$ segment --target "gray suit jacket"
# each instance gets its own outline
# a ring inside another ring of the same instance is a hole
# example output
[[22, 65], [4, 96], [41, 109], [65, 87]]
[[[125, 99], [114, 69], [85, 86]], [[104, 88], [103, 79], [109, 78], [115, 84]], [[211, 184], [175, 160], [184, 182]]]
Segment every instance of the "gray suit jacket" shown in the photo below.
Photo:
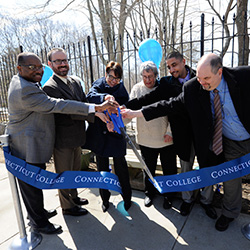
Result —
[[52, 98], [48, 97], [46, 93], [35, 83], [30, 82], [18, 75], [15, 75], [11, 81], [8, 92], [8, 100], [9, 122], [6, 131], [10, 136], [10, 146], [12, 154], [15, 156], [25, 160], [30, 163], [44, 163], [49, 161], [53, 152], [55, 137], [55, 130], [54, 113], [58, 113], [82, 115], [88, 115], [89, 104], [70, 100], [64, 101], [66, 100]]

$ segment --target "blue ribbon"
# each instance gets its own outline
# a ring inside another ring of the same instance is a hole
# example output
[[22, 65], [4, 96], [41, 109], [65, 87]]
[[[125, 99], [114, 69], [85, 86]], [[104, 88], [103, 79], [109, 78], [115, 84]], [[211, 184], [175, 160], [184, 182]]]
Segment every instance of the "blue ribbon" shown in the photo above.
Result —
[[4, 152], [6, 167], [11, 173], [19, 179], [31, 185], [40, 189], [59, 189], [82, 188], [99, 188], [112, 190], [117, 192], [122, 193], [120, 184], [117, 175], [107, 172], [96, 172], [74, 171], [66, 171], [59, 174], [47, 171], [35, 166], [28, 164], [24, 161], [10, 154], [9, 147], [4, 147]]
[[[117, 176], [108, 172], [96, 172], [74, 171], [68, 171], [58, 174], [43, 170], [35, 166], [33, 166], [18, 158], [11, 155], [8, 147], [4, 147], [4, 153], [6, 165], [7, 168], [13, 175], [29, 184], [41, 189], [58, 189], [81, 188], [97, 188], [108, 189], [122, 193], [119, 181]], [[154, 177], [156, 182], [155, 186], [160, 193], [185, 191], [189, 191], [201, 188], [244, 176], [250, 173], [250, 154], [247, 155], [219, 165], [217, 166], [209, 167], [180, 174], [174, 175]]]
[[209, 167], [180, 174], [176, 175], [163, 176], [159, 176], [155, 177], [155, 179], [161, 190], [157, 189], [162, 193], [171, 192], [190, 191], [223, 182], [241, 177], [246, 175], [250, 173], [250, 154], [241, 157], [221, 164], [216, 166]]

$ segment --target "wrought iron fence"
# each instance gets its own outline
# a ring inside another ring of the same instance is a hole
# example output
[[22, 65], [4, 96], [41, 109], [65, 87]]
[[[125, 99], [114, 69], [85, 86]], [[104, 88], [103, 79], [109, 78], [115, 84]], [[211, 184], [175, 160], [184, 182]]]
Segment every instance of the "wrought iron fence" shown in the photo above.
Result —
[[[134, 84], [140, 81], [139, 68], [141, 62], [138, 53], [139, 43], [147, 38], [153, 38], [159, 41], [162, 46], [163, 54], [163, 59], [160, 66], [160, 76], [167, 75], [167, 67], [164, 59], [168, 53], [174, 49], [178, 50], [185, 56], [187, 65], [195, 67], [199, 58], [205, 53], [214, 52], [222, 54], [224, 45], [228, 45], [227, 51], [223, 56], [223, 62], [225, 66], [237, 66], [239, 60], [245, 65], [249, 64], [249, 59], [244, 52], [248, 47], [246, 42], [249, 37], [249, 32], [246, 27], [247, 19], [247, 15], [245, 15], [245, 29], [243, 33], [236, 32], [236, 24], [234, 15], [232, 22], [228, 24], [231, 33], [229, 37], [224, 34], [224, 26], [225, 22], [223, 19], [221, 24], [216, 23], [213, 17], [211, 22], [205, 22], [205, 17], [202, 13], [200, 24], [194, 28], [191, 21], [188, 28], [184, 30], [183, 24], [178, 31], [178, 40], [171, 39], [173, 43], [168, 43], [167, 36], [168, 32], [166, 27], [161, 30], [148, 30], [146, 35], [139, 31], [135, 31], [132, 35], [127, 33], [122, 42], [120, 34], [112, 40], [113, 48], [110, 48], [111, 41], [107, 39], [105, 47], [103, 39], [93, 41], [89, 35], [85, 41], [60, 46], [67, 50], [70, 67], [70, 74], [80, 76], [85, 85], [85, 92], [88, 92], [94, 80], [104, 76], [106, 63], [111, 59], [120, 60], [123, 66], [124, 74], [123, 79], [125, 85], [129, 93]], [[7, 122], [7, 89], [12, 76], [17, 73], [15, 64], [17, 55], [0, 56], [0, 122]], [[43, 63], [47, 64], [47, 53], [51, 48], [45, 48], [34, 51], [40, 57]], [[237, 42], [240, 37], [244, 37], [243, 49], [237, 47]], [[123, 44], [121, 49], [117, 51], [118, 43]], [[175, 27], [171, 26], [171, 33], [174, 34]], [[24, 50], [20, 45], [20, 51]]]

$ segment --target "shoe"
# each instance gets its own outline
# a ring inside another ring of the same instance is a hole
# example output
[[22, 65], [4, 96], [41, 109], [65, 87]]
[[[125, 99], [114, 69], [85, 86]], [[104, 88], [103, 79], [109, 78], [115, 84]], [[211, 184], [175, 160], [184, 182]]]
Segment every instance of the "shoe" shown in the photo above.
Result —
[[103, 212], [106, 212], [108, 210], [109, 206], [109, 201], [103, 201], [102, 208]]
[[73, 198], [73, 202], [77, 205], [87, 205], [89, 203], [87, 199], [78, 197], [74, 199]]
[[[57, 215], [57, 211], [55, 209], [49, 210], [44, 209], [45, 214], [48, 220], [49, 219], [53, 217], [53, 216]], [[27, 219], [29, 219], [29, 216], [27, 216]], [[31, 226], [31, 222], [29, 225]]]
[[124, 202], [124, 207], [127, 212], [131, 206], [131, 201], [127, 201], [129, 202]]
[[180, 214], [183, 216], [187, 216], [191, 211], [193, 203], [192, 202], [190, 203], [183, 201], [181, 206], [180, 209]]
[[49, 219], [55, 216], [56, 214], [57, 216], [57, 211], [54, 209], [50, 210], [45, 210], [45, 213], [48, 219]]
[[74, 207], [69, 209], [63, 209], [63, 215], [79, 216], [85, 215], [89, 212], [85, 209], [77, 206]]
[[153, 200], [148, 196], [146, 196], [144, 200], [144, 204], [146, 207], [150, 207], [153, 203]]
[[215, 210], [211, 204], [206, 204], [200, 203], [200, 204], [205, 211], [208, 217], [213, 218], [211, 219], [215, 219], [217, 218], [217, 214]]
[[231, 223], [234, 219], [235, 218], [230, 218], [223, 215], [222, 214], [216, 222], [215, 227], [218, 231], [224, 231], [228, 228], [230, 221]]
[[164, 197], [163, 208], [166, 209], [170, 209], [172, 206], [172, 204], [170, 200], [166, 197]]
[[61, 233], [62, 231], [62, 227], [59, 225], [54, 224], [50, 223], [45, 226], [43, 227], [32, 227], [32, 229], [34, 232], [48, 234], [52, 234]]

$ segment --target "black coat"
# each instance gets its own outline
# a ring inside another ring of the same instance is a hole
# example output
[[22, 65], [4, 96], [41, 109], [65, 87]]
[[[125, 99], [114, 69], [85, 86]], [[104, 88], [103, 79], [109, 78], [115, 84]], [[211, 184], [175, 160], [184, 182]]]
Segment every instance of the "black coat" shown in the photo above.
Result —
[[[146, 106], [162, 100], [168, 100], [172, 97], [177, 97], [182, 91], [183, 85], [177, 79], [172, 76], [167, 76], [161, 78], [159, 86], [149, 93], [143, 96], [131, 100], [125, 104], [127, 108], [134, 110], [140, 109], [144, 106]], [[181, 114], [173, 114], [175, 113], [167, 115], [170, 123], [173, 136], [173, 140], [177, 154], [182, 160], [189, 161], [190, 157], [190, 153], [192, 137], [191, 132], [190, 124], [188, 116], [185, 113]], [[190, 77], [192, 78], [196, 76], [196, 72], [192, 68], [185, 66], [190, 73]]]
[[[90, 124], [87, 130], [87, 136], [86, 143], [84, 147], [91, 150], [96, 154], [103, 157], [121, 157], [126, 155], [126, 142], [122, 135], [108, 131], [105, 123], [98, 118], [97, 117], [93, 124]], [[111, 88], [106, 82], [105, 76], [92, 83], [94, 84], [87, 95], [87, 100], [88, 98], [89, 103], [93, 103], [100, 104], [104, 101], [105, 96], [109, 94], [113, 96], [117, 102], [121, 105], [128, 101], [129, 96], [126, 90], [122, 81], [117, 85]]]
[[[144, 117], [149, 120], [172, 113], [187, 113], [191, 122], [195, 145], [195, 150], [200, 167], [205, 167], [215, 165], [221, 162], [216, 162], [217, 158], [210, 149], [211, 142], [213, 137], [213, 122], [210, 99], [210, 95], [209, 91], [204, 90], [196, 78], [195, 78], [184, 84], [183, 92], [178, 97], [168, 101], [162, 101], [147, 107], [143, 111]], [[223, 67], [223, 75], [228, 85], [229, 91], [236, 111], [239, 118], [247, 132], [250, 133], [250, 100], [249, 96], [250, 92], [250, 85], [249, 81], [250, 77], [250, 66], [241, 66], [243, 67], [231, 68]]]
[[[85, 143], [86, 136], [85, 125], [85, 120], [90, 122], [94, 122], [94, 114], [90, 114], [87, 116], [76, 115], [64, 114], [55, 114], [55, 123], [56, 129], [55, 148], [73, 148], [81, 146]], [[82, 89], [80, 81], [74, 77], [70, 77], [72, 84], [74, 88], [74, 95], [68, 86], [58, 77], [54, 74], [46, 83], [43, 88], [43, 89], [49, 96], [66, 100], [74, 100], [83, 102], [87, 102], [86, 96]]]

